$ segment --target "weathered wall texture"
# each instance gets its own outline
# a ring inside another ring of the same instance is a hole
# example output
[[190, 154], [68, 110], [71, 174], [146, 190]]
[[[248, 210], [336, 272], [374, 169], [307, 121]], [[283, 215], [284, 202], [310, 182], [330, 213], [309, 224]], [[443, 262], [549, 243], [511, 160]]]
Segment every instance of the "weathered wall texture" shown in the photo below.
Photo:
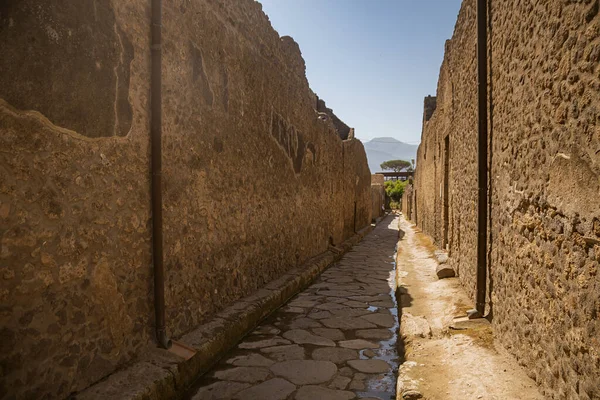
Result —
[[406, 219], [412, 220], [413, 218], [414, 211], [412, 203], [414, 200], [414, 195], [413, 193], [414, 189], [413, 185], [409, 183], [405, 188], [403, 195], [401, 199], [401, 210]]
[[386, 195], [385, 188], [384, 184], [385, 180], [384, 176], [380, 174], [373, 174], [371, 180], [371, 194], [372, 214], [372, 218], [375, 219], [380, 217], [384, 215], [386, 202]]
[[[0, 398], [62, 398], [91, 384], [130, 360], [153, 340], [153, 330], [149, 148], [150, 14], [149, 1], [81, 1], [75, 6], [64, 0], [41, 4], [34, 0], [6, 1], [0, 5], [0, 148], [0, 235], [1, 239]], [[330, 121], [319, 120], [305, 76], [304, 62], [297, 44], [290, 37], [279, 37], [255, 0], [178, 0], [164, 3], [163, 32], [163, 166], [167, 321], [170, 334], [177, 337], [197, 326], [221, 308], [327, 249], [330, 242], [337, 244], [371, 222], [371, 178], [362, 144], [355, 140], [342, 141]]]
[[[490, 156], [489, 305], [497, 335], [534, 377], [549, 399], [600, 399], [600, 276], [598, 272], [600, 257], [600, 21], [598, 1], [553, 1], [490, 2]], [[477, 130], [475, 0], [464, 0], [453, 37], [447, 44], [438, 85], [436, 111], [424, 123], [411, 206], [412, 219], [441, 246], [448, 246], [451, 264], [472, 296], [475, 288], [477, 169], [476, 156]]]
[[334, 126], [337, 130], [341, 138], [345, 140], [349, 138], [351, 128], [336, 116], [331, 108], [328, 108], [324, 100], [319, 98], [315, 94], [316, 100], [316, 110], [320, 113], [325, 114], [325, 116], [331, 120]]

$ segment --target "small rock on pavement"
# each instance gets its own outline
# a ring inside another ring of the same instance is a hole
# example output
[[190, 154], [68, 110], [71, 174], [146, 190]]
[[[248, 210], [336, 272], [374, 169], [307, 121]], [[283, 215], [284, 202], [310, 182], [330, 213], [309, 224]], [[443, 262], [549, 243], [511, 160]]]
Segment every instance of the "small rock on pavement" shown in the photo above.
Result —
[[280, 378], [275, 378], [242, 391], [235, 396], [235, 399], [246, 400], [250, 399], [273, 400], [284, 400], [296, 389], [294, 385], [287, 381]]
[[291, 361], [286, 361], [274, 364], [271, 368], [271, 371], [278, 376], [285, 378], [297, 385], [318, 384], [329, 381], [337, 372], [337, 368], [334, 363], [327, 361], [299, 360], [293, 360]]
[[369, 349], [368, 349], [364, 351], [363, 352], [364, 356], [371, 358], [375, 357], [376, 353]]
[[437, 266], [436, 272], [438, 279], [441, 279], [455, 277], [455, 272], [452, 268], [445, 264], [441, 264]]
[[348, 391], [335, 390], [326, 388], [319, 386], [302, 386], [298, 391], [295, 396], [295, 400], [350, 400], [355, 398], [355, 393]]

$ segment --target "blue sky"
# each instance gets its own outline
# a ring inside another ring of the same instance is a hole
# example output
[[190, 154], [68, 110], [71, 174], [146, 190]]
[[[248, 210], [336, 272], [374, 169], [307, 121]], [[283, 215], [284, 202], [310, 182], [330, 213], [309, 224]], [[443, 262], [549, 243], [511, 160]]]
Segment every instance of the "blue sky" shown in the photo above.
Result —
[[420, 140], [423, 100], [426, 95], [435, 95], [440, 66], [442, 61], [445, 41], [451, 37], [460, 6], [461, 0], [259, 0], [274, 27], [281, 36], [290, 35], [299, 43], [307, 68], [307, 77], [311, 87], [344, 122], [356, 129], [356, 136], [364, 141], [377, 137], [392, 137], [405, 142], [416, 143]]

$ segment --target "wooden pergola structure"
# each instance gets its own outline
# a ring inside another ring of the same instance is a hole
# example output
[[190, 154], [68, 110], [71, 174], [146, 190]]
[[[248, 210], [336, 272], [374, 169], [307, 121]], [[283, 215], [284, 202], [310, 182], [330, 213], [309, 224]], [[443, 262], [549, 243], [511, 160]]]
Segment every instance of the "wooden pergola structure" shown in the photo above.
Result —
[[396, 180], [400, 180], [404, 181], [405, 180], [412, 179], [415, 172], [411, 171], [402, 171], [400, 172], [377, 172], [376, 174], [382, 175], [384, 176], [384, 180], [390, 180], [394, 181]]

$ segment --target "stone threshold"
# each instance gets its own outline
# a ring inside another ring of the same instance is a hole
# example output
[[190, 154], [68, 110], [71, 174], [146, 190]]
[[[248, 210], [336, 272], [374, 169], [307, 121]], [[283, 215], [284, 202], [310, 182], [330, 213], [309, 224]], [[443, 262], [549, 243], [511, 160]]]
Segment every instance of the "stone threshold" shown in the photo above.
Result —
[[131, 400], [156, 400], [180, 398], [193, 383], [250, 332], [263, 320], [298, 293], [306, 288], [324, 271], [336, 262], [375, 228], [373, 224], [364, 228], [342, 243], [311, 259], [301, 266], [293, 269], [258, 290], [253, 294], [237, 301], [220, 312], [196, 329], [175, 341], [174, 348], [169, 351], [148, 345], [135, 363], [113, 373], [79, 393], [73, 395], [68, 399], [87, 400], [116, 399]]

